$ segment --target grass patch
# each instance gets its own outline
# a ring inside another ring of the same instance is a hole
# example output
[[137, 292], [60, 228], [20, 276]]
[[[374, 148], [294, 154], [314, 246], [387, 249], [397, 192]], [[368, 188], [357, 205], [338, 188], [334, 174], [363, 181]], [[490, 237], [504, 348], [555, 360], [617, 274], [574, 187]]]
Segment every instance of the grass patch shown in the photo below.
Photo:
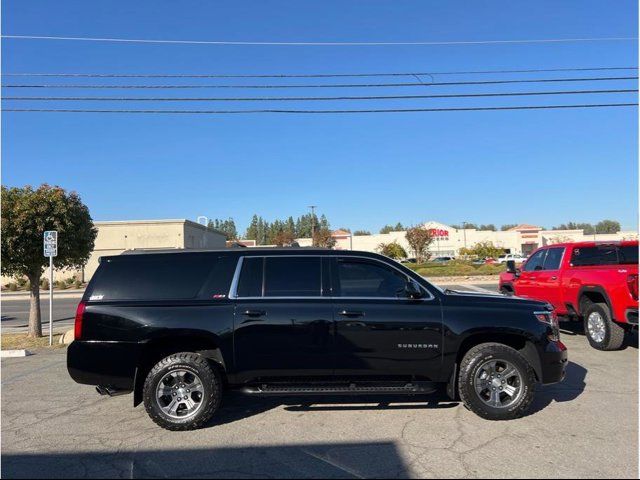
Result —
[[67, 345], [61, 345], [59, 342], [61, 334], [53, 334], [53, 343], [52, 347], [49, 347], [49, 339], [48, 335], [43, 337], [35, 338], [28, 337], [27, 333], [3, 333], [1, 336], [1, 350], [28, 349], [53, 348], [63, 348]]
[[456, 261], [443, 265], [431, 263], [419, 264], [403, 264], [421, 275], [429, 277], [454, 276], [465, 276], [498, 275], [506, 270], [506, 266], [498, 264], [475, 265], [470, 262]]

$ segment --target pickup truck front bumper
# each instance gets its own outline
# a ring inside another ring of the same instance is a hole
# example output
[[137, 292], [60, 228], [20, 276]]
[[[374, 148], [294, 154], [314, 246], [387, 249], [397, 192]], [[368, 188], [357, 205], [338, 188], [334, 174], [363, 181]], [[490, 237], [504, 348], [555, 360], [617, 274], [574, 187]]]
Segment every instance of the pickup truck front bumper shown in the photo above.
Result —
[[541, 365], [542, 375], [541, 382], [544, 384], [549, 384], [561, 382], [564, 378], [566, 369], [568, 362], [568, 354], [566, 346], [560, 341], [554, 341], [547, 344], [541, 356]]
[[638, 309], [636, 308], [630, 308], [625, 311], [625, 317], [626, 321], [628, 324], [637, 326], [638, 324]]

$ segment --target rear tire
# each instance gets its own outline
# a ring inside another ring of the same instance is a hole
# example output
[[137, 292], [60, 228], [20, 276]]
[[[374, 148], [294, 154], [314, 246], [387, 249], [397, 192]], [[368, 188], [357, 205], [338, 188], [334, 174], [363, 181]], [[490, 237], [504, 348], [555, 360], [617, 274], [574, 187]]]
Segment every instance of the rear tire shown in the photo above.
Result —
[[458, 381], [459, 395], [465, 406], [480, 417], [490, 420], [509, 420], [519, 418], [525, 415], [533, 401], [536, 384], [536, 378], [532, 367], [522, 355], [514, 349], [503, 344], [493, 343], [486, 343], [474, 347], [466, 353], [461, 363]]
[[596, 349], [606, 351], [617, 350], [621, 348], [624, 343], [625, 333], [625, 329], [613, 321], [608, 305], [605, 303], [598, 303], [588, 302], [583, 310], [584, 326], [584, 332], [591, 346]]
[[164, 429], [176, 431], [190, 430], [199, 428], [209, 421], [220, 406], [221, 400], [222, 383], [219, 373], [211, 367], [207, 360], [199, 354], [188, 352], [183, 352], [171, 355], [163, 359], [152, 368], [145, 381], [143, 392], [144, 405], [148, 414], [153, 421]]

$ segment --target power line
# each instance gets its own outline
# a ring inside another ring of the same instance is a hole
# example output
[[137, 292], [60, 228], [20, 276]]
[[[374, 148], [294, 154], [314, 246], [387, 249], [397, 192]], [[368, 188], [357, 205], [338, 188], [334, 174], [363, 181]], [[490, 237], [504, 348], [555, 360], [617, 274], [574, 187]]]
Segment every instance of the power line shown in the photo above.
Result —
[[583, 90], [561, 91], [521, 92], [512, 92], [461, 94], [412, 95], [368, 96], [345, 96], [323, 97], [3, 97], [3, 100], [20, 101], [140, 101], [168, 102], [177, 101], [313, 101], [389, 100], [420, 99], [449, 98], [503, 97], [514, 96], [528, 96], [590, 94], [637, 93], [637, 89], [612, 89], [608, 90]]
[[368, 113], [402, 113], [482, 111], [521, 110], [564, 109], [589, 108], [622, 107], [637, 106], [639, 103], [619, 103], [617, 104], [587, 104], [565, 105], [519, 106], [479, 107], [441, 108], [397, 109], [338, 110], [278, 110], [274, 109], [256, 110], [99, 110], [77, 109], [2, 109], [3, 112], [44, 113], [108, 113], [161, 114], [262, 114], [266, 113], [281, 114], [345, 114]]
[[261, 85], [45, 85], [40, 84], [30, 85], [3, 85], [3, 88], [56, 88], [79, 89], [192, 89], [215, 88], [242, 89], [274, 89], [297, 88], [361, 88], [441, 86], [468, 85], [510, 84], [527, 83], [579, 82], [594, 81], [606, 81], [637, 80], [639, 76], [627, 76], [625, 77], [607, 77], [539, 79], [499, 80], [479, 81], [447, 82], [415, 83], [389, 83], [367, 84], [317, 84]]
[[16, 77], [57, 77], [90, 78], [320, 78], [351, 77], [391, 77], [414, 76], [447, 75], [510, 73], [531, 73], [554, 72], [587, 71], [606, 71], [637, 70], [639, 67], [580, 67], [576, 68], [523, 69], [501, 70], [459, 71], [437, 72], [401, 72], [379, 73], [325, 73], [303, 74], [130, 74], [108, 73], [5, 73], [1, 76]]
[[433, 41], [383, 42], [298, 42], [294, 41], [286, 42], [264, 41], [229, 41], [187, 40], [147, 39], [138, 39], [90, 37], [41, 36], [37, 35], [2, 35], [1, 38], [19, 40], [49, 40], [124, 43], [165, 44], [179, 44], [233, 46], [428, 46], [451, 45], [484, 45], [507, 44], [534, 44], [557, 43], [594, 42], [629, 41], [637, 41], [638, 37], [598, 37], [576, 38], [528, 39], [498, 40]]

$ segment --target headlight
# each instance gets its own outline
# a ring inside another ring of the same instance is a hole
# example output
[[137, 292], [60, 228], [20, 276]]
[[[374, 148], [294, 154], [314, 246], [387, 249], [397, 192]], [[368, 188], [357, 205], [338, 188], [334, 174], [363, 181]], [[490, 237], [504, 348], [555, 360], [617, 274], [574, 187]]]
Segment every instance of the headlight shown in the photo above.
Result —
[[552, 332], [549, 336], [549, 339], [553, 341], [558, 341], [560, 337], [559, 334], [559, 323], [558, 316], [554, 309], [546, 311], [538, 311], [534, 312], [534, 315], [539, 321], [548, 325], [551, 327]]

